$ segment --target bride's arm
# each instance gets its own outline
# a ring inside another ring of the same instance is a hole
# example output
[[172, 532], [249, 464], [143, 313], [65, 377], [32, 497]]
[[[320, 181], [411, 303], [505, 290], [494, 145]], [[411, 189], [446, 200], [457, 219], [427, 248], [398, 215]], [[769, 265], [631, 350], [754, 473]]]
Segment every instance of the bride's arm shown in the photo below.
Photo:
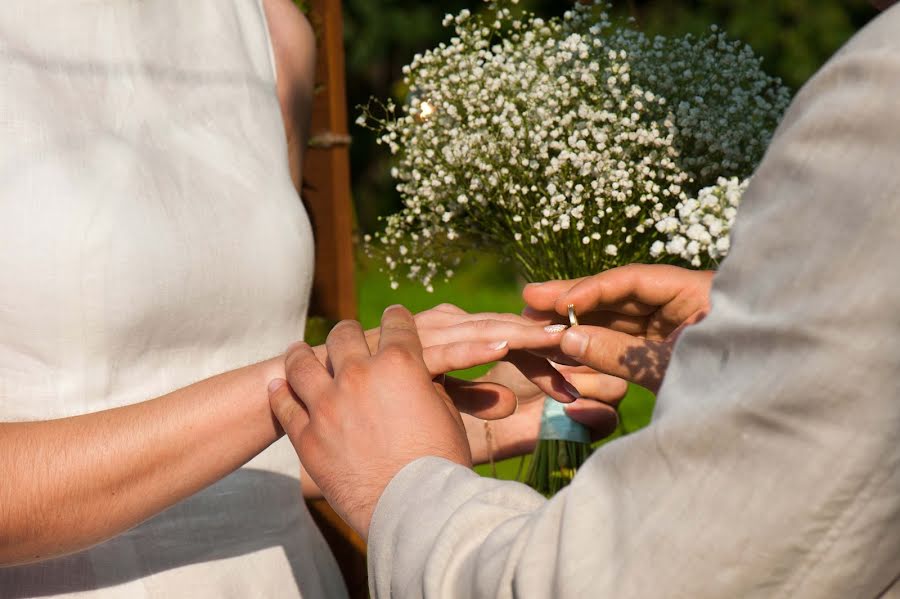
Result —
[[264, 362], [215, 376], [158, 398], [124, 407], [53, 421], [0, 424], [0, 546], [0, 566], [37, 561], [87, 548], [122, 532], [227, 475], [275, 441], [281, 433], [271, 415], [266, 390], [269, 379], [285, 376], [282, 355]]
[[[269, 381], [284, 378], [284, 356], [278, 356], [263, 362], [221, 374], [154, 399], [115, 409], [51, 421], [0, 424], [0, 566], [38, 561], [84, 549], [122, 532], [229, 474], [275, 441], [281, 433], [270, 412], [266, 389]], [[510, 348], [540, 347], [558, 342], [559, 334], [547, 334], [541, 327], [491, 320], [475, 325], [461, 316], [460, 321], [423, 329], [426, 362], [434, 375], [504, 358]], [[316, 350], [325, 361], [325, 346]]]

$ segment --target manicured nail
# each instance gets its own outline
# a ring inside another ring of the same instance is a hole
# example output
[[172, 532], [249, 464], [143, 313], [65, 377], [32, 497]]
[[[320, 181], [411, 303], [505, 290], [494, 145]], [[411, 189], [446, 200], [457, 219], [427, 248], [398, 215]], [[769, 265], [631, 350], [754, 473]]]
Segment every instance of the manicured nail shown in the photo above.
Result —
[[553, 325], [549, 325], [544, 327], [545, 332], [549, 334], [558, 334], [564, 331], [569, 327], [563, 324], [555, 324]]
[[567, 381], [564, 381], [563, 385], [567, 392], [576, 400], [582, 397], [580, 393], [577, 388]]
[[268, 383], [268, 390], [270, 394], [273, 394], [279, 390], [284, 386], [286, 382], [282, 379], [274, 379]]
[[563, 337], [560, 343], [560, 347], [564, 353], [570, 356], [577, 357], [583, 356], [587, 350], [589, 342], [589, 336], [584, 332], [577, 329], [569, 329]]
[[545, 283], [541, 282], [533, 282], [535, 283], [530, 283], [526, 285], [525, 286], [526, 290], [528, 288], [536, 288], [541, 286]]
[[494, 343], [489, 346], [491, 350], [496, 351], [500, 351], [504, 349], [508, 346], [508, 341], [502, 341], [500, 342]]

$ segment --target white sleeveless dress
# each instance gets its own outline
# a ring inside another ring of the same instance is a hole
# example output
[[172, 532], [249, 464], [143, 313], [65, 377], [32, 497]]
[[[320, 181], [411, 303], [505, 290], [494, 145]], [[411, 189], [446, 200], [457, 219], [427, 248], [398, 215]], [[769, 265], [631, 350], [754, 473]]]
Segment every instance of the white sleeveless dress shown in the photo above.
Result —
[[[0, 4], [0, 421], [42, 420], [99, 411], [153, 398], [207, 377], [276, 355], [303, 333], [313, 268], [312, 230], [302, 204], [291, 183], [267, 26], [259, 0], [3, 0]], [[209, 598], [340, 597], [346, 594], [336, 563], [301, 501], [296, 454], [284, 439], [224, 480], [107, 543], [74, 555], [24, 567], [0, 569], [0, 597]]]

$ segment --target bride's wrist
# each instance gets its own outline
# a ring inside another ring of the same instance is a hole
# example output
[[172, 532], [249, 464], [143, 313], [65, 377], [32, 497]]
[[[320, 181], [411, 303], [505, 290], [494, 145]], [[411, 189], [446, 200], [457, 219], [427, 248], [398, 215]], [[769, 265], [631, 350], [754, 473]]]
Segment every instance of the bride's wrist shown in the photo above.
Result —
[[285, 366], [285, 354], [281, 354], [267, 360], [261, 364], [262, 370], [262, 376], [265, 380], [265, 384], [267, 388], [269, 382], [275, 379], [286, 379]]
[[498, 426], [495, 434], [497, 438], [497, 452], [501, 459], [530, 454], [534, 449], [540, 427], [539, 419], [535, 419], [529, 405], [520, 405], [519, 409], [515, 414], [508, 418], [498, 422]]
[[540, 424], [533, 416], [532, 411], [528, 406], [521, 406], [515, 414], [503, 419], [491, 421], [484, 421], [464, 414], [464, 418], [475, 464], [489, 464], [491, 460], [498, 461], [531, 453], [535, 446]]

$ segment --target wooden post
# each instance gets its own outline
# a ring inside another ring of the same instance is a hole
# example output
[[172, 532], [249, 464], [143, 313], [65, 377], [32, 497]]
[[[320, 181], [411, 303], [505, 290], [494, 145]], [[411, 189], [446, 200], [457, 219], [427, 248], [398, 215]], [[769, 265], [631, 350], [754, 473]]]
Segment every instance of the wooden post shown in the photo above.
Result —
[[[349, 162], [349, 141], [346, 100], [342, 10], [340, 0], [311, 0], [309, 16], [318, 37], [316, 92], [312, 112], [312, 124], [310, 145], [306, 152], [303, 174], [303, 194], [314, 227], [316, 252], [314, 285], [310, 313], [333, 321], [357, 317], [352, 231], [353, 225]], [[308, 504], [313, 517], [323, 533], [337, 559], [352, 599], [368, 598], [366, 544], [334, 511], [324, 500], [310, 500]]]
[[349, 141], [345, 82], [342, 11], [340, 0], [310, 0], [310, 17], [318, 36], [317, 90], [313, 105], [311, 138], [304, 165], [304, 197], [310, 210], [316, 236], [316, 262], [314, 288], [311, 309], [313, 314], [335, 320], [353, 318], [357, 315], [352, 243], [353, 213], [351, 198], [349, 158]]

